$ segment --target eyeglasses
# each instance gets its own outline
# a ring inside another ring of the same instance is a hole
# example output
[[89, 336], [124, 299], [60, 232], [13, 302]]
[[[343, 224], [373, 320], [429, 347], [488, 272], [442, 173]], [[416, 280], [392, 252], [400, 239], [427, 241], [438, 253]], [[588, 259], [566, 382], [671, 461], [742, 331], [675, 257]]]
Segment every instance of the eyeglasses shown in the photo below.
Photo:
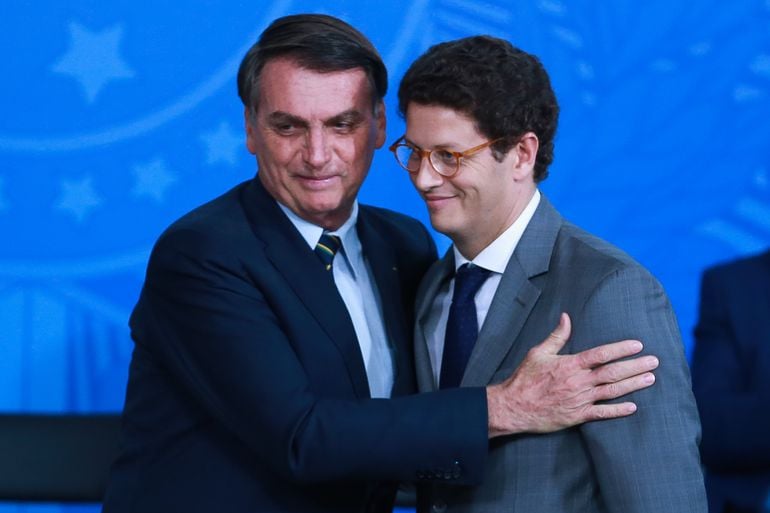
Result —
[[495, 139], [461, 152], [457, 152], [444, 149], [439, 149], [427, 150], [418, 148], [406, 142], [405, 136], [402, 136], [392, 144], [389, 149], [394, 155], [399, 165], [411, 173], [418, 173], [423, 159], [427, 157], [434, 170], [441, 175], [449, 178], [458, 172], [461, 163], [461, 159], [472, 155], [484, 149], [501, 140], [502, 138]]

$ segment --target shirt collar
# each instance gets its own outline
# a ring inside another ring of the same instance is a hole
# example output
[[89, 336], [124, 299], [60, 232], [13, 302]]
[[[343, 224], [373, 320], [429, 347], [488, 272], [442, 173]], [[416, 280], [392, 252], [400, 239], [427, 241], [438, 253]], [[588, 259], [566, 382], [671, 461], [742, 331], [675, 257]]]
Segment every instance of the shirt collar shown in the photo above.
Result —
[[[355, 229], [359, 209], [357, 199], [353, 204], [350, 216], [340, 228], [328, 233], [339, 236], [342, 242], [342, 251], [350, 266], [354, 273], [357, 266], [355, 264], [361, 257], [362, 252], [360, 240]], [[311, 249], [315, 249], [324, 231], [322, 227], [315, 225], [299, 216], [287, 207], [279, 202], [276, 202], [280, 208], [295, 227]]]
[[460, 253], [457, 247], [453, 245], [455, 261], [455, 271], [463, 264], [470, 262], [478, 266], [502, 275], [526, 228], [531, 220], [540, 202], [540, 192], [536, 189], [534, 194], [525, 208], [515, 221], [500, 235], [477, 255], [473, 261], [469, 260]]

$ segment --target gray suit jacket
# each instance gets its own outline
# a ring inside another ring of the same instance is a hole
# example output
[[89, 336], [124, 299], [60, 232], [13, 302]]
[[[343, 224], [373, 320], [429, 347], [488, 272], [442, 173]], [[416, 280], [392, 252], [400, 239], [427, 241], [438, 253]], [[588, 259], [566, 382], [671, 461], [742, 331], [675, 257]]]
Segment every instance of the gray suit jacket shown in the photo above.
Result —
[[[625, 253], [569, 223], [543, 198], [506, 268], [463, 377], [461, 386], [483, 386], [503, 381], [520, 364], [529, 349], [546, 338], [557, 324], [560, 311], [568, 312], [573, 322], [573, 333], [563, 352], [574, 353], [602, 343], [631, 338], [643, 340], [645, 353], [657, 355], [661, 361], [655, 386], [623, 398], [636, 402], [640, 409], [630, 417], [591, 423], [546, 435], [527, 434], [492, 439], [483, 485], [472, 487], [435, 486], [422, 492], [421, 511], [574, 513], [707, 512], [698, 448], [700, 426], [676, 319], [665, 293], [658, 281]], [[451, 250], [427, 272], [418, 292], [415, 345], [418, 382], [421, 392], [435, 389], [424, 328], [431, 302], [455, 268]]]

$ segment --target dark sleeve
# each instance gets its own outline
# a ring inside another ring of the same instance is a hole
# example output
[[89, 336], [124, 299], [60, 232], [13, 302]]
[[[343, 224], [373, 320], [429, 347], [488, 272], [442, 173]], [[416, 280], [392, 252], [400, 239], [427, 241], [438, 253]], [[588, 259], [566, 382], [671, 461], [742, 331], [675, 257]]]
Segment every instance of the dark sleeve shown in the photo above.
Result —
[[698, 448], [700, 428], [687, 365], [675, 316], [662, 286], [647, 272], [639, 266], [627, 266], [607, 276], [598, 286], [579, 315], [573, 320], [575, 351], [597, 344], [626, 339], [638, 339], [644, 343], [644, 353], [656, 355], [660, 361], [654, 386], [619, 399], [636, 402], [638, 409], [635, 414], [624, 418], [586, 423], [580, 428], [593, 462], [602, 496], [607, 512], [626, 513], [653, 513], [663, 511], [705, 513], [707, 508]]
[[[770, 340], [739, 340], [735, 323], [742, 322], [733, 315], [734, 309], [754, 309], [748, 291], [753, 287], [738, 279], [723, 267], [707, 270], [702, 279], [698, 322], [695, 329], [695, 345], [692, 364], [694, 388], [703, 426], [702, 454], [705, 465], [714, 471], [735, 472], [770, 471], [770, 380], [770, 360], [759, 358], [755, 349], [761, 344], [770, 344]], [[757, 327], [762, 323], [770, 322], [770, 311], [753, 317], [754, 327], [744, 326], [750, 337], [759, 337]], [[741, 319], [752, 319], [751, 314]]]
[[487, 450], [486, 398], [484, 389], [466, 389], [388, 400], [352, 400], [320, 396], [313, 388], [281, 321], [235, 257], [238, 251], [211, 235], [189, 230], [179, 230], [166, 234], [155, 247], [149, 266], [145, 288], [132, 320], [132, 333], [137, 343], [148, 346], [183, 393], [194, 398], [213, 420], [226, 426], [252, 450], [260, 461], [287, 479], [305, 482], [347, 479], [364, 480], [381, 479], [410, 481], [425, 476], [426, 469], [452, 469], [455, 482], [468, 484], [480, 481]]

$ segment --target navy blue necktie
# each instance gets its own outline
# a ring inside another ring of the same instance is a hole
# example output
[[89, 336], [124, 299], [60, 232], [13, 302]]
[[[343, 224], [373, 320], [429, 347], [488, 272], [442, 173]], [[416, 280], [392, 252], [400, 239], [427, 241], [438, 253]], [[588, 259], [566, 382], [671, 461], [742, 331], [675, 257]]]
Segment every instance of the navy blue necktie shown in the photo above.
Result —
[[478, 334], [478, 326], [477, 315], [474, 298], [478, 290], [489, 275], [490, 271], [474, 265], [470, 265], [466, 263], [458, 269], [455, 278], [454, 290], [447, 323], [440, 375], [440, 389], [459, 387], [469, 358], [475, 344]]
[[330, 234], [326, 232], [324, 232], [321, 237], [314, 250], [317, 256], [319, 257], [327, 271], [331, 271], [334, 257], [341, 246], [341, 240], [339, 236]]

